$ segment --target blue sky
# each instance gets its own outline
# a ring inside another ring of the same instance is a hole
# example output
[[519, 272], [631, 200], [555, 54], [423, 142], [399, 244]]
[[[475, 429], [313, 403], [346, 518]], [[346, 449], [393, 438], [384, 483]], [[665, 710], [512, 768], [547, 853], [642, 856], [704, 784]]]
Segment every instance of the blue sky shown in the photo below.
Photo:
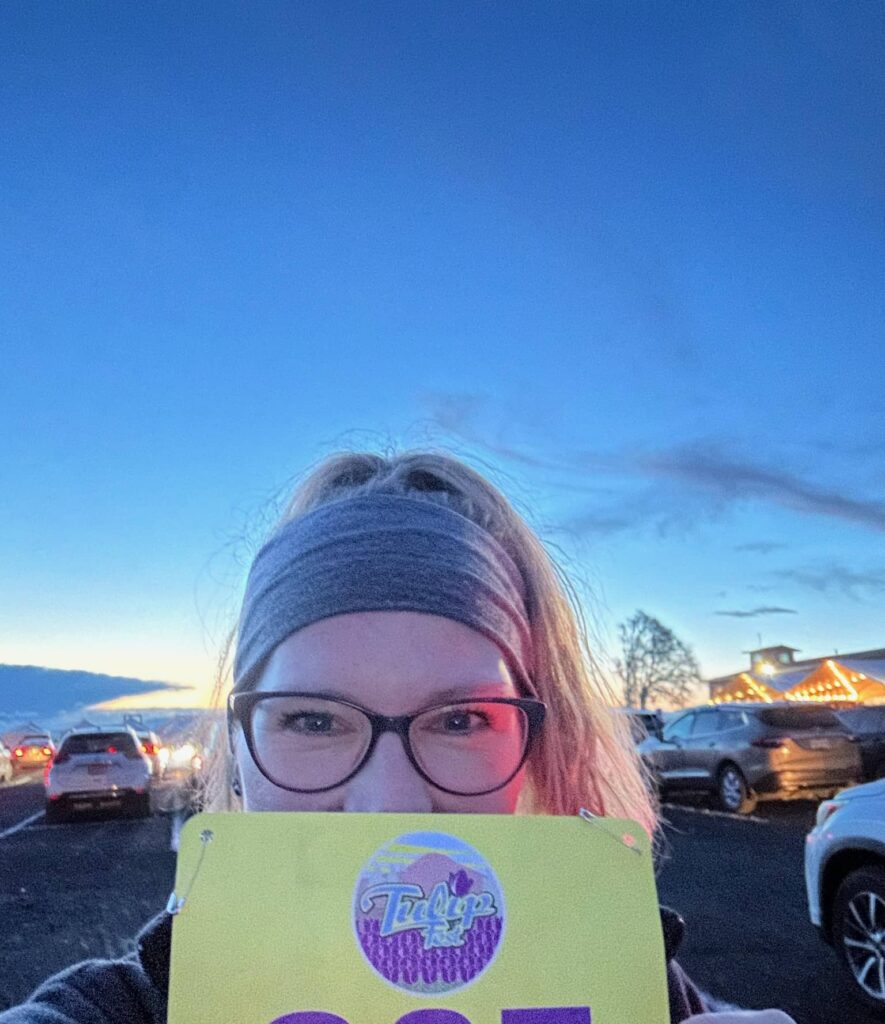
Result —
[[584, 582], [601, 646], [613, 651], [613, 626], [639, 606], [663, 619], [694, 646], [708, 675], [740, 666], [758, 636], [815, 653], [885, 646], [885, 431], [881, 403], [885, 350], [884, 10], [875, 4], [411, 3], [28, 3], [0, 6], [0, 235], [0, 437], [0, 660], [201, 683], [210, 679], [223, 627], [232, 619], [248, 553], [290, 478], [339, 445], [446, 443], [483, 463], [531, 514]]

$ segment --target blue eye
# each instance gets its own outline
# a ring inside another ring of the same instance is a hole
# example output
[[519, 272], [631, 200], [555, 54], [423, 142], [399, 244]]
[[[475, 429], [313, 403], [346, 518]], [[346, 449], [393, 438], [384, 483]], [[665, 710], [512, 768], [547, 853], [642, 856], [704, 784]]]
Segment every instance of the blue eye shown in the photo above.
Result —
[[334, 724], [333, 717], [329, 714], [318, 712], [297, 712], [281, 716], [281, 728], [302, 734], [325, 735], [331, 732]]
[[435, 716], [424, 724], [424, 728], [431, 731], [453, 735], [462, 735], [467, 736], [488, 728], [490, 724], [490, 716], [483, 712], [475, 709], [450, 709]]

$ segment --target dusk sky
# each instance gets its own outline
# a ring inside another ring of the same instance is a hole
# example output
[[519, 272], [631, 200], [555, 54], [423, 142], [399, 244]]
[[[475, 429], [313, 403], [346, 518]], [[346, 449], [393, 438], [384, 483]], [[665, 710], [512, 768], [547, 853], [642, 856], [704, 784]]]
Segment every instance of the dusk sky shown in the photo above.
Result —
[[211, 679], [224, 627], [232, 623], [248, 559], [290, 479], [336, 448], [444, 444], [488, 469], [580, 577], [602, 655], [615, 655], [615, 625], [638, 607], [660, 618], [694, 647], [706, 676], [742, 667], [757, 638], [818, 654], [885, 646], [885, 120], [885, 7], [872, 3], [335, 3], [54, 3], [8, 0], [0, 8], [0, 510], [0, 662], [83, 669], [203, 685]]

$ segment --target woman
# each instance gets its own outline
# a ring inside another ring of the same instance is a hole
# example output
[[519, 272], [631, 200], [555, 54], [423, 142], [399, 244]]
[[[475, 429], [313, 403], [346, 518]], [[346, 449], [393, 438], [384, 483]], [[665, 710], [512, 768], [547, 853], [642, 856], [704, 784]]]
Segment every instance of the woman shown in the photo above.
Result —
[[[632, 817], [654, 835], [657, 818], [633, 747], [602, 701], [571, 590], [532, 531], [493, 485], [460, 461], [440, 454], [408, 453], [388, 459], [374, 454], [344, 454], [330, 458], [307, 477], [251, 568], [237, 632], [233, 690], [228, 701], [230, 748], [214, 764], [205, 802], [210, 809], [576, 814], [583, 805], [598, 814]], [[25, 1004], [0, 1015], [0, 1024], [160, 1024], [165, 1021], [171, 918], [161, 914], [139, 937], [136, 951], [121, 961], [89, 961], [48, 980]], [[662, 910], [672, 1020], [701, 1024], [790, 1024], [779, 1010], [737, 1015], [714, 1010], [672, 959], [683, 928], [678, 915]], [[483, 731], [493, 738], [477, 759], [463, 739]]]

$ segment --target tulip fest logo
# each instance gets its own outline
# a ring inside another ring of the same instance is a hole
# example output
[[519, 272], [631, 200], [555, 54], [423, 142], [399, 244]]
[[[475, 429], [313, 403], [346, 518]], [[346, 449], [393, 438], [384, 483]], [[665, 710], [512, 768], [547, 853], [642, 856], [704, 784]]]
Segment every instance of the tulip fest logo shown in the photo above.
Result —
[[363, 868], [356, 885], [353, 909], [356, 940], [365, 959], [375, 973], [398, 989], [417, 995], [447, 994], [472, 984], [493, 962], [501, 945], [505, 921], [504, 897], [495, 874], [480, 853], [459, 838], [441, 832], [416, 832], [399, 836], [376, 851]]

